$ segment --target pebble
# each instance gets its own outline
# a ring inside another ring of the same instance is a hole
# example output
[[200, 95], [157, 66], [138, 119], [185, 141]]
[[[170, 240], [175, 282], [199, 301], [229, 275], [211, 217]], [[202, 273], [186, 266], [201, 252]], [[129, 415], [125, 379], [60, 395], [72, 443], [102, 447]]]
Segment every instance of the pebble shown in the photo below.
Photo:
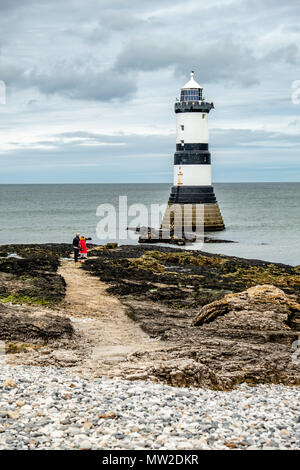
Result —
[[2, 383], [2, 387], [5, 388], [16, 388], [17, 386], [13, 379], [9, 378], [7, 379]]
[[8, 416], [9, 418], [14, 420], [19, 418], [19, 412], [17, 411], [12, 411], [8, 413]]
[[260, 385], [253, 387], [243, 384], [229, 392], [224, 392], [198, 388], [177, 388], [147, 381], [110, 380], [101, 378], [89, 379], [78, 377], [61, 368], [49, 367], [9, 366], [8, 370], [0, 371], [0, 450], [7, 449], [175, 449], [300, 449], [300, 414], [299, 387], [286, 387], [282, 385]]

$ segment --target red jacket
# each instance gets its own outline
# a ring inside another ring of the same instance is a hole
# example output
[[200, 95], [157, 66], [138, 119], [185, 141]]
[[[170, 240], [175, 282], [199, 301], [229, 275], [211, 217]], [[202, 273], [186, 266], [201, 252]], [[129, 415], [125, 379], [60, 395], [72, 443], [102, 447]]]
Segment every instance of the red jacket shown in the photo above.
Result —
[[80, 252], [80, 253], [85, 254], [87, 253], [86, 241], [84, 240], [80, 240], [79, 244]]

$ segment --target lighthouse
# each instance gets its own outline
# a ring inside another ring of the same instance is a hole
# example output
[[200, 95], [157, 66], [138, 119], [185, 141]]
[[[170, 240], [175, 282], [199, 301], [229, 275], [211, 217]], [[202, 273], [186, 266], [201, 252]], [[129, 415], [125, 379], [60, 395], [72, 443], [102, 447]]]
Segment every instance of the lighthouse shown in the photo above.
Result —
[[196, 225], [200, 222], [204, 231], [212, 231], [223, 230], [225, 227], [221, 213], [215, 196], [211, 178], [211, 156], [209, 148], [208, 115], [214, 107], [213, 102], [207, 102], [203, 95], [203, 88], [194, 80], [194, 73], [192, 70], [189, 81], [181, 88], [180, 101], [176, 101], [175, 105], [176, 123], [176, 151], [174, 155], [174, 179], [166, 211], [162, 221], [162, 230], [176, 229], [176, 222], [185, 230], [188, 226], [192, 231], [196, 231]]

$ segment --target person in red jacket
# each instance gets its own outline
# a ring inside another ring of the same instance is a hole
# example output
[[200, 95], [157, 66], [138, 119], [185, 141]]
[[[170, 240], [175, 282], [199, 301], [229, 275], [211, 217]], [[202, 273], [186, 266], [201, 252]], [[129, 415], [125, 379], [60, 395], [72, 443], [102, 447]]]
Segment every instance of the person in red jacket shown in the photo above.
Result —
[[87, 258], [87, 249], [85, 237], [81, 236], [79, 243], [80, 257], [83, 261]]

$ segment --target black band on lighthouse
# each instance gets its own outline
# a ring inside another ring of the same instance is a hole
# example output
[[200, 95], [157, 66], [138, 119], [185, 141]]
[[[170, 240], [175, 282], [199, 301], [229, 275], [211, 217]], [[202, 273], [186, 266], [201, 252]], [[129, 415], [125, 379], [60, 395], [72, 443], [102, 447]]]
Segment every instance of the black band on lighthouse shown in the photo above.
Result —
[[194, 112], [196, 112], [209, 113], [212, 108], [214, 108], [214, 107], [213, 103], [203, 102], [191, 102], [193, 101], [184, 102], [180, 101], [182, 102], [176, 102], [175, 105], [175, 113]]
[[190, 152], [186, 151], [184, 152], [176, 152], [174, 155], [174, 165], [206, 165], [211, 164], [211, 154], [208, 152]]
[[173, 186], [171, 189], [171, 193], [169, 199], [169, 204], [179, 203], [180, 204], [191, 204], [216, 203], [216, 198], [214, 192], [213, 186]]
[[176, 145], [176, 149], [177, 153], [179, 151], [208, 151], [209, 147], [208, 148], [208, 143], [177, 143]]

